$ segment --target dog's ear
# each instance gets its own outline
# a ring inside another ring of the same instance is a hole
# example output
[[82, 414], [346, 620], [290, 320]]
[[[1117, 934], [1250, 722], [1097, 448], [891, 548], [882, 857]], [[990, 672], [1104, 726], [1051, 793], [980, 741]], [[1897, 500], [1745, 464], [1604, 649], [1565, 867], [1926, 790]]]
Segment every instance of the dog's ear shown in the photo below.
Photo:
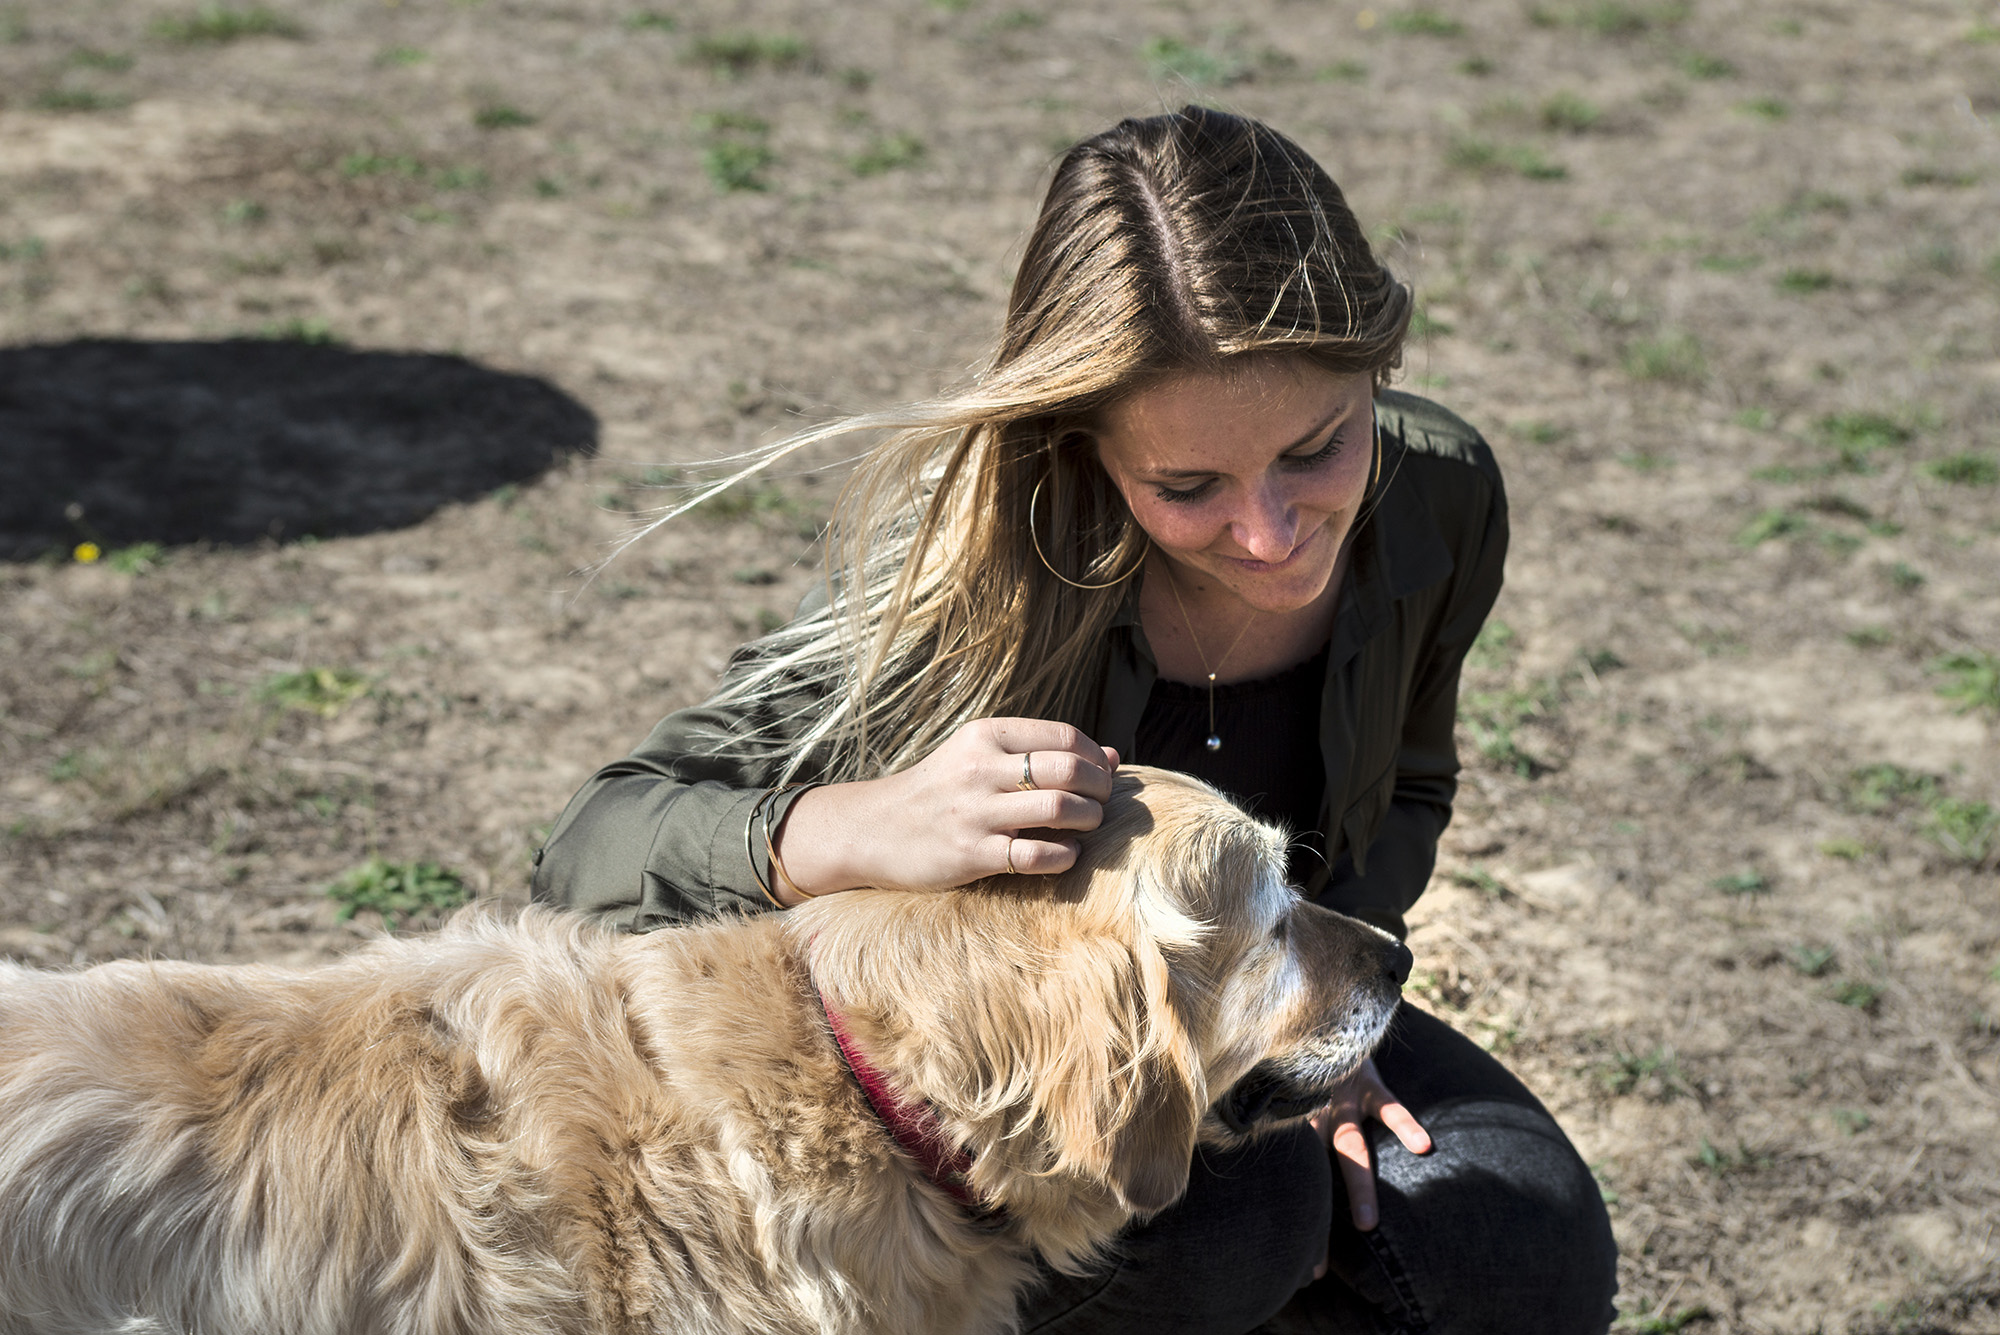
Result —
[[1200, 1109], [1200, 1066], [1172, 1005], [1169, 967], [1128, 897], [1088, 900], [1007, 883], [995, 887], [919, 896], [853, 891], [837, 913], [813, 904], [795, 912], [794, 927], [808, 937], [812, 973], [831, 1001], [843, 1008], [868, 1051], [981, 1145], [982, 1172], [1002, 1164], [1035, 1177], [1072, 1176], [1099, 1183], [1135, 1212], [1151, 1212], [1170, 1204], [1184, 1190]]
[[1128, 1099], [1129, 1110], [1113, 1136], [1107, 1176], [1127, 1208], [1149, 1216], [1173, 1204], [1188, 1187], [1188, 1170], [1203, 1109], [1198, 1098], [1198, 1064], [1166, 993], [1166, 968], [1157, 956], [1158, 974], [1147, 986], [1152, 1048], [1132, 1069]]

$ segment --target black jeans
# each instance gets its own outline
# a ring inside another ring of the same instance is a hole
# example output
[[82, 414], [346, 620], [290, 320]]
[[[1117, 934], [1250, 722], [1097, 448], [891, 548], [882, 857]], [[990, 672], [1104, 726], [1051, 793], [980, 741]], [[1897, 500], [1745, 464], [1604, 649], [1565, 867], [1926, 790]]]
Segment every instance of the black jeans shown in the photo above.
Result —
[[1350, 1329], [1358, 1335], [1602, 1335], [1612, 1320], [1616, 1253], [1605, 1208], [1591, 1174], [1548, 1112], [1501, 1064], [1436, 1019], [1405, 1005], [1375, 1058], [1386, 1083], [1429, 1132], [1435, 1145], [1428, 1155], [1412, 1156], [1379, 1122], [1367, 1124], [1377, 1168], [1379, 1224], [1366, 1234], [1352, 1228], [1344, 1192], [1317, 1135], [1302, 1124], [1229, 1153], [1198, 1150], [1188, 1193], [1178, 1204], [1120, 1237], [1110, 1264], [1083, 1280], [1049, 1273], [1021, 1308], [1022, 1329], [1038, 1335], [1243, 1335], [1273, 1315], [1308, 1281], [1326, 1239], [1331, 1273], [1301, 1296], [1319, 1328]]

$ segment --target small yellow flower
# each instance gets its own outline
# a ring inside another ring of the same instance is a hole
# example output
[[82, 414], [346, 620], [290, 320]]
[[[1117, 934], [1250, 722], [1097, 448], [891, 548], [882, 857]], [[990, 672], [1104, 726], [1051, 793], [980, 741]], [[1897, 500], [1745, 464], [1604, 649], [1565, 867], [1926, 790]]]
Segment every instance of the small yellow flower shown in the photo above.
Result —
[[87, 541], [77, 545], [73, 551], [73, 558], [80, 563], [87, 564], [96, 562], [101, 557], [101, 551], [97, 544]]
[[1364, 31], [1372, 28], [1376, 25], [1378, 17], [1374, 9], [1363, 9], [1357, 14], [1356, 19], [1357, 26]]

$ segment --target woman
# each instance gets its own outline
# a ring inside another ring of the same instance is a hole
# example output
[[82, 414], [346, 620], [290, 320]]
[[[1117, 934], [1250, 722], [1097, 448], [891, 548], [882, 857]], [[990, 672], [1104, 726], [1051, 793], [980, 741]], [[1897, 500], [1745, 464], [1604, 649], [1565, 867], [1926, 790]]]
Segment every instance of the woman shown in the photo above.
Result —
[[[864, 885], [920, 891], [1002, 873], [1053, 873], [1070, 865], [1122, 757], [1191, 771], [1299, 832], [1294, 877], [1317, 901], [1395, 932], [1429, 876], [1454, 793], [1453, 723], [1460, 663], [1497, 595], [1507, 537], [1505, 501], [1492, 455], [1475, 431], [1437, 406], [1384, 389], [1409, 324], [1410, 295], [1375, 258], [1336, 185], [1297, 145], [1254, 121], [1192, 107], [1119, 126], [1076, 145], [1059, 166], [1022, 263], [993, 365], [962, 394], [794, 437], [756, 466], [845, 430], [882, 433], [845, 490], [829, 539], [829, 578], [792, 624], [739, 652], [709, 703], [668, 717], [633, 755], [598, 772], [572, 802], [537, 862], [535, 894], [635, 932], [715, 911], [770, 909]], [[1051, 1274], [1021, 1313], [1030, 1332], [1245, 1332], [1294, 1299], [1339, 1330], [1601, 1332], [1611, 1320], [1614, 1252], [1596, 1186], [1551, 1117], [1497, 1061], [1407, 1006], [1382, 1051], [1310, 1125], [1231, 1154], [1201, 1153], [1187, 1197], [1123, 1239], [1115, 1264], [1083, 1281]]]

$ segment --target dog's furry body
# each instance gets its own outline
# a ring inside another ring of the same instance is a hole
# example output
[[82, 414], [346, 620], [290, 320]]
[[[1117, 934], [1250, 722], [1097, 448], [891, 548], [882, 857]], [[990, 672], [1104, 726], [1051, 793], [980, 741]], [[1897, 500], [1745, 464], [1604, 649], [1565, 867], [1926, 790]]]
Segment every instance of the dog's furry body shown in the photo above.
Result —
[[[857, 891], [786, 914], [617, 938], [535, 911], [510, 924], [474, 913], [434, 937], [384, 942], [340, 963], [309, 970], [124, 963], [59, 975], [0, 965], [0, 1335], [435, 1332], [982, 1332], [1008, 1329], [1035, 1250], [1062, 1267], [1083, 1264], [1127, 1222], [1178, 1197], [1197, 1136], [1225, 1136], [1207, 1106], [1255, 1066], [1308, 1094], [1345, 1075], [1378, 1039], [1396, 1000], [1394, 947], [1373, 930], [1301, 904], [1282, 884], [1282, 844], [1200, 785], [1157, 774], [1129, 776], [1077, 872], [927, 896]], [[983, 1224], [925, 1179], [874, 1116], [830, 1037], [821, 997], [838, 1008], [864, 1053], [976, 1155], [970, 1184], [1005, 1220]]]

